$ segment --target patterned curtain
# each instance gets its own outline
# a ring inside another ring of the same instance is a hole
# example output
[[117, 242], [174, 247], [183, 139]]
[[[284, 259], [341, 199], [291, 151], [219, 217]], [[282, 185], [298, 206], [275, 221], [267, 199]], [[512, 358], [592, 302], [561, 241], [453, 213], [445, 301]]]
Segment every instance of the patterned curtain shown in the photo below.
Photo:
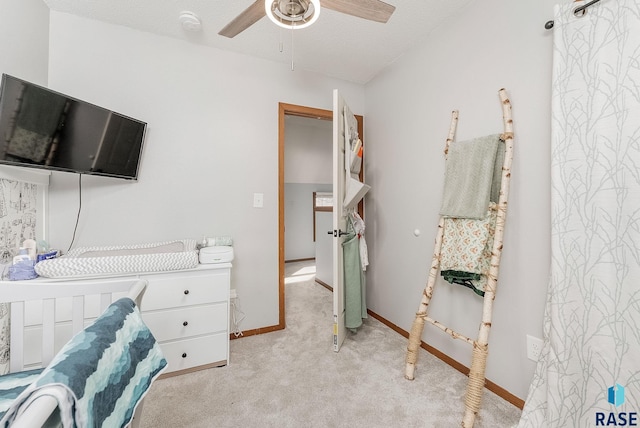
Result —
[[621, 424], [620, 414], [629, 423], [629, 412], [640, 412], [640, 2], [636, 0], [603, 0], [588, 8], [584, 16], [576, 17], [572, 11], [585, 2], [568, 3], [556, 7], [554, 33], [552, 132], [552, 262], [544, 328], [545, 343], [518, 427], [564, 427], [612, 426]]
[[[12, 262], [13, 257], [18, 253], [18, 248], [25, 239], [36, 239], [37, 197], [37, 185], [24, 182], [6, 179], [0, 179], [0, 267], [2, 271], [1, 280], [8, 280], [7, 269]], [[8, 373], [9, 369], [10, 320], [9, 305], [2, 302], [0, 297], [0, 375]]]
[[0, 303], [0, 375], [7, 374], [9, 371], [9, 367], [10, 359], [9, 361], [10, 345], [10, 305], [6, 303]]

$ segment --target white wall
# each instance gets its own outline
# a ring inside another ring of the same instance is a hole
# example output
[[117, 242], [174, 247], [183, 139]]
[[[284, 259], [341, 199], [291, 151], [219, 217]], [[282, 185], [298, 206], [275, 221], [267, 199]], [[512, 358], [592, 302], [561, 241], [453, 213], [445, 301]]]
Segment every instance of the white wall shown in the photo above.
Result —
[[49, 33], [49, 9], [42, 0], [0, 0], [0, 74], [5, 73], [45, 86], [47, 82], [48, 47]]
[[[314, 225], [313, 196], [314, 192], [332, 192], [332, 184], [317, 184], [285, 183], [285, 261], [313, 258], [316, 256], [316, 241], [314, 241], [313, 229]], [[326, 235], [329, 229], [316, 229], [316, 237], [320, 234]]]
[[287, 116], [285, 123], [285, 183], [332, 183], [332, 122], [323, 120], [304, 118], [295, 118]]
[[[46, 85], [47, 81], [49, 27], [49, 9], [42, 0], [0, 0], [0, 75], [4, 73], [42, 85]], [[0, 175], [4, 178], [15, 180], [39, 183], [46, 183], [49, 176], [42, 171], [31, 169], [24, 169], [0, 166]], [[40, 216], [46, 204], [46, 199], [43, 186], [39, 186], [36, 233], [44, 234], [47, 226], [44, 216]]]
[[[460, 112], [457, 136], [460, 141], [478, 136], [502, 132], [502, 113], [497, 90], [507, 88], [513, 107], [515, 149], [505, 241], [490, 339], [487, 378], [521, 398], [525, 397], [536, 364], [526, 358], [526, 333], [541, 337], [543, 313], [549, 270], [550, 222], [550, 80], [552, 49], [552, 31], [544, 30], [544, 23], [553, 17], [553, 0], [486, 0], [472, 3], [457, 16], [445, 23], [366, 86], [365, 134], [367, 149], [367, 181], [373, 186], [366, 198], [367, 230], [370, 265], [367, 274], [369, 308], [409, 332], [420, 301], [431, 261], [443, 185], [444, 166], [443, 149], [449, 128], [451, 111], [457, 108]], [[439, 281], [430, 308], [432, 317], [471, 337], [476, 337], [481, 317], [481, 300], [467, 289]], [[472, 350], [467, 343], [456, 341], [428, 324], [422, 339], [469, 367]], [[414, 228], [423, 231], [419, 237], [413, 237]], [[424, 368], [418, 369], [417, 376], [425, 376]]]
[[[248, 330], [278, 324], [278, 101], [331, 110], [333, 88], [341, 89], [357, 113], [363, 112], [364, 86], [301, 71], [289, 72], [287, 66], [57, 12], [51, 12], [49, 86], [56, 90], [148, 122], [148, 129], [138, 182], [86, 176], [82, 184], [82, 212], [75, 245], [106, 245], [158, 241], [177, 238], [228, 235], [234, 238], [235, 256], [232, 280], [246, 314], [242, 329]], [[78, 204], [78, 176], [55, 172], [51, 178], [50, 206], [51, 244], [66, 250], [71, 240]], [[264, 208], [252, 208], [253, 192], [264, 193]]]

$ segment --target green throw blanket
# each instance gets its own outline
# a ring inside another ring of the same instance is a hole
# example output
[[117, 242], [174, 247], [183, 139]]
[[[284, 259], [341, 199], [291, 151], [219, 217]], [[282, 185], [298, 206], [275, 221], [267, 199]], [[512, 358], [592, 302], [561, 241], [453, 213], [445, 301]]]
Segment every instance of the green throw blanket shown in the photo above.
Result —
[[445, 176], [443, 198], [440, 213], [444, 217], [482, 219], [485, 215], [490, 202], [498, 202], [504, 157], [505, 146], [499, 134], [495, 134], [462, 142], [455, 142], [450, 145], [445, 167]]

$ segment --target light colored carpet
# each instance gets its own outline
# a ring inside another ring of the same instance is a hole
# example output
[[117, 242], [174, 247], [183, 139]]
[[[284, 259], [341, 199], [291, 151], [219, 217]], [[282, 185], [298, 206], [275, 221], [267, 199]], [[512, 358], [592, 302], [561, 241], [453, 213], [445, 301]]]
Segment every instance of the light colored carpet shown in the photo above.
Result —
[[[296, 427], [324, 428], [329, 427], [422, 427], [447, 428], [460, 426], [464, 409], [464, 397], [467, 377], [421, 349], [416, 380], [408, 382], [403, 376], [407, 340], [375, 319], [368, 318], [357, 334], [348, 336], [340, 352], [332, 351], [332, 293], [314, 282], [313, 274], [305, 274], [308, 263], [296, 262], [287, 265], [286, 304], [286, 330], [231, 340], [229, 365], [156, 381], [145, 399], [141, 424], [143, 428], [178, 427], [210, 428], [243, 427]], [[485, 389], [481, 409], [474, 426], [478, 428], [514, 427], [522, 411]]]

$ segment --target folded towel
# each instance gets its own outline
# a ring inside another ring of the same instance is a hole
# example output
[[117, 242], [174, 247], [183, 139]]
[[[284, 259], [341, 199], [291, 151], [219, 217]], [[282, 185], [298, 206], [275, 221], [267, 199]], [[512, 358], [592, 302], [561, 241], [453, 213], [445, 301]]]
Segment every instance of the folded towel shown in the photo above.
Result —
[[505, 145], [501, 142], [499, 133], [463, 142], [455, 142], [450, 145], [445, 168], [444, 191], [440, 214], [447, 217], [483, 219], [491, 201], [498, 202]]
[[228, 236], [220, 236], [218, 237], [206, 238], [206, 245], [209, 246], [231, 246], [233, 245], [233, 241], [232, 237]]
[[498, 144], [495, 161], [494, 165], [493, 174], [491, 185], [490, 202], [499, 203], [499, 197], [502, 180], [502, 171], [504, 163], [506, 148], [505, 141], [498, 137]]
[[497, 216], [496, 204], [492, 204], [482, 220], [471, 219], [445, 218], [441, 254], [440, 268], [441, 274], [447, 281], [467, 286], [482, 297], [488, 279], [487, 275], [489, 271]]
[[124, 427], [129, 423], [139, 402], [143, 398], [151, 384], [165, 368], [167, 364], [155, 339], [142, 320], [140, 313], [131, 299], [123, 298], [114, 303], [92, 324], [74, 336], [62, 349], [34, 382], [20, 394], [0, 421], [0, 426], [8, 427], [37, 397], [45, 395], [53, 396], [58, 402], [59, 413], [63, 426], [88, 427]]

